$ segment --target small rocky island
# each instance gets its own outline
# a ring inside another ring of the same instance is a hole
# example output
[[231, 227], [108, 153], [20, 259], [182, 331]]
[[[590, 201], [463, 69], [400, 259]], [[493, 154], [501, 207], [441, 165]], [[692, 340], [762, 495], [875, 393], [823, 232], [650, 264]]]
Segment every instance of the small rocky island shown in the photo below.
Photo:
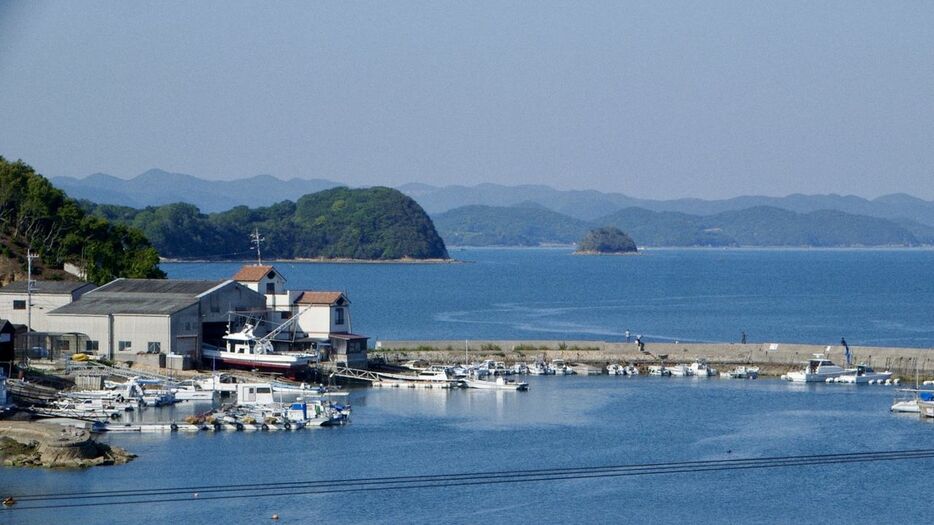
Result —
[[627, 234], [615, 227], [602, 227], [590, 231], [578, 245], [577, 254], [635, 254], [638, 250], [634, 241]]

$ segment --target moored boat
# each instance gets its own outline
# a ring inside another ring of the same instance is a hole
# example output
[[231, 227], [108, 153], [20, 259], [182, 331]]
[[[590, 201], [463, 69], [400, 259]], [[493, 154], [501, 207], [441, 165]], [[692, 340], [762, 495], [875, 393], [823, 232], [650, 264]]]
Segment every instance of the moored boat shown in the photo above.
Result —
[[528, 383], [524, 382], [518, 382], [501, 376], [492, 381], [467, 379], [462, 382], [469, 388], [493, 390], [500, 390], [523, 391], [528, 390]]
[[816, 353], [813, 358], [809, 360], [806, 367], [802, 370], [790, 372], [782, 376], [782, 379], [793, 382], [825, 382], [829, 378], [835, 378], [844, 374], [845, 370], [828, 359], [822, 354]]
[[881, 372], [876, 372], [870, 367], [861, 363], [856, 368], [846, 369], [844, 373], [836, 378], [836, 382], [856, 384], [867, 384], [871, 382], [883, 382], [888, 380], [892, 377], [893, 373], [889, 371]]

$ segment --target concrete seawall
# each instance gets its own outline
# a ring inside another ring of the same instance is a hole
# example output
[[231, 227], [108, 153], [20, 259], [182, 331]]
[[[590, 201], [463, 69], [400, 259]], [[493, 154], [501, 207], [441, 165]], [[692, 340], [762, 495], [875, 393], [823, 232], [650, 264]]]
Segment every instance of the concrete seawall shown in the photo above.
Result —
[[[706, 358], [711, 364], [734, 365], [747, 364], [764, 367], [764, 372], [778, 374], [797, 368], [815, 353], [823, 353], [840, 366], [845, 363], [843, 346], [776, 343], [731, 344], [727, 343], [702, 344], [688, 343], [646, 343], [644, 353], [633, 343], [594, 341], [520, 340], [475, 340], [471, 341], [437, 340], [379, 340], [376, 349], [370, 352], [371, 357], [382, 356], [388, 360], [425, 359], [434, 362], [464, 362], [466, 345], [470, 361], [493, 359], [509, 361], [530, 361], [543, 357], [547, 360], [562, 358], [570, 361], [596, 365], [615, 362], [644, 364], [657, 363], [662, 355], [667, 363], [688, 363], [700, 358]], [[865, 363], [877, 370], [890, 370], [902, 378], [914, 379], [916, 368], [923, 378], [934, 377], [934, 350], [923, 348], [860, 347], [850, 346], [853, 363]]]

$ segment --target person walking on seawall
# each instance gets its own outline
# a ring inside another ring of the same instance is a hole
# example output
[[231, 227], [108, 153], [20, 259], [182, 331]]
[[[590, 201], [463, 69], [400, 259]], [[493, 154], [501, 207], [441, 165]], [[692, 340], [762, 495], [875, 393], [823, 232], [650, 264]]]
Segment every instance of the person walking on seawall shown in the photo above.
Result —
[[841, 337], [840, 343], [844, 348], [845, 367], [850, 367], [851, 356], [852, 357], [849, 347], [844, 337]]
[[741, 344], [747, 344], [747, 336], [745, 330], [741, 331]]
[[642, 336], [641, 334], [636, 337], [636, 343], [638, 346], [639, 351], [644, 353], [645, 344], [642, 340]]
[[629, 329], [626, 329], [624, 333], [625, 339], [626, 339], [626, 343], [629, 343], [631, 338], [631, 333]]

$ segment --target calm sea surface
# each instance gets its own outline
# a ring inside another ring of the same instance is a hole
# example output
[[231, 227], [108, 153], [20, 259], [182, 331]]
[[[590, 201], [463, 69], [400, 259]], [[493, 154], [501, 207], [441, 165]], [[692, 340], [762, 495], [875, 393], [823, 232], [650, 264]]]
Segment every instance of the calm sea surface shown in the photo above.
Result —
[[[934, 423], [888, 412], [894, 392], [885, 386], [794, 385], [774, 380], [600, 377], [529, 377], [530, 392], [353, 389], [350, 399], [355, 409], [349, 426], [298, 432], [113, 435], [102, 438], [141, 456], [128, 465], [79, 471], [0, 469], [0, 495], [322, 480], [388, 476], [430, 474], [929, 448], [934, 441]], [[453, 265], [354, 265], [280, 264], [292, 288], [345, 289], [353, 302], [354, 330], [379, 338], [618, 338], [626, 328], [663, 340], [733, 341], [744, 328], [752, 340], [834, 342], [843, 334], [854, 344], [934, 346], [934, 251], [756, 251], [658, 250], [639, 257], [574, 257], [565, 250], [543, 250], [463, 250], [453, 254], [472, 263]], [[687, 522], [698, 523], [920, 523], [930, 521], [928, 497], [934, 460], [911, 461], [446, 488], [165, 503], [72, 509], [0, 511], [0, 523], [268, 523], [275, 512], [283, 523], [525, 523]], [[172, 278], [213, 278], [232, 276], [236, 264], [166, 264]], [[197, 407], [181, 405], [170, 410], [177, 418]]]
[[[744, 329], [750, 341], [834, 344], [844, 335], [851, 345], [934, 347], [934, 251], [918, 250], [651, 250], [640, 256], [575, 256], [565, 249], [453, 249], [452, 256], [468, 263], [435, 265], [391, 264], [277, 264], [292, 289], [343, 290], [352, 300], [353, 330], [376, 339], [573, 339], [619, 340], [626, 329], [656, 341], [738, 341]], [[187, 264], [162, 265], [172, 278], [227, 279], [241, 266], [235, 263]]]
[[[934, 440], [934, 425], [911, 416], [889, 414], [893, 390], [882, 386], [794, 385], [774, 380], [597, 377], [530, 377], [530, 392], [363, 389], [352, 392], [353, 422], [345, 427], [294, 432], [115, 435], [104, 438], [141, 456], [127, 465], [78, 471], [0, 469], [0, 485], [3, 495], [318, 480], [326, 488], [329, 480], [366, 477], [611, 465], [675, 461], [928, 448]], [[930, 521], [928, 497], [934, 460], [929, 460], [600, 479], [340, 494], [164, 503], [76, 509], [0, 511], [0, 523], [175, 523], [198, 524], [267, 522], [277, 512], [281, 523], [614, 523], [619, 522], [768, 523], [922, 523]]]

